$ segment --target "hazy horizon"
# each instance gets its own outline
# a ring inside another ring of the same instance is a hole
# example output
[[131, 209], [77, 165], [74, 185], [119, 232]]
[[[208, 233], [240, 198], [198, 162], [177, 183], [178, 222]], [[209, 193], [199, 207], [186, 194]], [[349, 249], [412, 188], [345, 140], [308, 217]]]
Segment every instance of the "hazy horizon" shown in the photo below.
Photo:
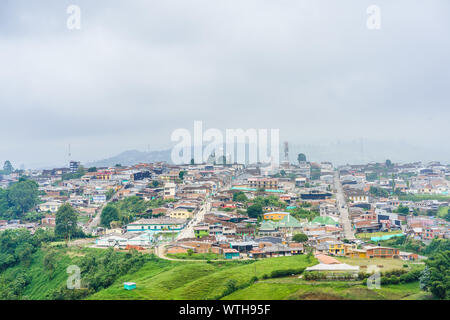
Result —
[[[23, 164], [27, 168], [67, 165], [69, 143], [73, 159], [86, 163], [107, 158], [128, 150], [163, 150], [171, 147], [170, 136], [177, 127], [192, 130], [194, 120], [202, 120], [206, 128], [280, 129], [280, 144], [287, 140], [291, 147], [291, 162], [299, 151], [306, 153], [311, 161], [331, 161], [336, 164], [391, 160], [397, 162], [438, 160], [446, 164], [450, 163], [450, 107], [450, 22], [447, 18], [450, 2], [445, 0], [423, 1], [415, 0], [379, 1], [353, 0], [327, 3], [315, 0], [247, 1], [231, 2], [226, 0], [108, 1], [41, 1], [5, 0], [0, 3], [0, 74], [1, 138], [0, 161], [10, 160], [17, 169]], [[381, 30], [368, 30], [366, 23], [368, 6], [373, 4], [381, 7]], [[77, 4], [81, 10], [81, 30], [67, 29], [67, 6]]]

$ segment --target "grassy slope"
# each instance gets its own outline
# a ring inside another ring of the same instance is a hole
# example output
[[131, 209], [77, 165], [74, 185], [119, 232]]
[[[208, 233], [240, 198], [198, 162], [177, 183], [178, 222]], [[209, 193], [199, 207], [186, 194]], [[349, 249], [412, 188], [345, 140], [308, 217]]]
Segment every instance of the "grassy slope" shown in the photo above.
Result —
[[[309, 265], [313, 265], [318, 262], [314, 259], [308, 264], [305, 256], [291, 256], [260, 260], [251, 264], [243, 264], [238, 262], [210, 263], [168, 262], [166, 269], [158, 269], [153, 266], [153, 262], [148, 263], [137, 272], [117, 280], [112, 286], [93, 295], [89, 299], [212, 299], [222, 294], [226, 288], [227, 282], [232, 279], [236, 280], [238, 285], [246, 283], [255, 275], [260, 277], [275, 270], [304, 267]], [[123, 281], [132, 281], [137, 283], [137, 289], [130, 291], [123, 290]]]
[[20, 264], [5, 271], [6, 272], [14, 272], [19, 269], [25, 269], [31, 277], [31, 283], [27, 285], [24, 291], [23, 298], [25, 299], [38, 300], [49, 299], [51, 293], [57, 289], [63, 283], [67, 281], [66, 267], [72, 264], [72, 258], [63, 253], [58, 253], [58, 261], [52, 276], [48, 270], [44, 270], [43, 265], [43, 260], [46, 252], [45, 248], [33, 254], [32, 260], [29, 266], [25, 266]]
[[286, 278], [285, 279], [260, 281], [251, 286], [233, 293], [225, 297], [224, 300], [246, 300], [259, 299], [264, 300], [279, 299], [302, 300], [339, 300], [343, 299], [354, 300], [390, 300], [413, 299], [425, 299], [430, 297], [427, 294], [420, 290], [418, 282], [403, 284], [382, 286], [381, 289], [371, 290], [359, 282], [319, 282], [305, 281], [300, 279]]
[[[157, 260], [148, 262], [138, 271], [119, 278], [112, 286], [89, 297], [91, 299], [212, 299], [222, 294], [226, 287], [227, 281], [235, 279], [238, 285], [246, 283], [256, 274], [260, 279], [264, 274], [268, 274], [274, 270], [302, 267], [317, 264], [316, 260], [307, 263], [306, 256], [295, 256], [266, 259], [250, 264], [244, 264], [237, 262], [216, 262], [212, 263]], [[420, 299], [429, 298], [429, 295], [420, 290], [418, 283], [383, 286], [381, 290], [369, 290], [364, 286], [355, 282], [307, 282], [296, 277], [262, 280], [246, 288], [236, 291], [223, 299], [361, 299]], [[53, 276], [43, 269], [43, 260], [47, 248], [35, 253], [31, 264], [27, 269], [32, 278], [31, 282], [26, 288], [24, 294], [27, 299], [48, 299], [53, 291], [57, 290], [67, 279], [66, 267], [75, 264], [84, 251], [73, 249], [59, 249], [57, 266]], [[382, 270], [396, 269], [402, 266], [403, 261], [383, 259], [380, 263], [386, 265]], [[137, 289], [129, 291], [123, 289], [124, 281], [132, 281], [137, 283]], [[363, 259], [351, 259], [339, 258], [350, 264], [367, 264]], [[369, 262], [378, 264], [378, 260]], [[15, 268], [24, 268], [24, 266], [16, 266]], [[6, 272], [13, 272], [12, 268]]]
[[437, 216], [441, 218], [444, 218], [449, 211], [449, 207], [440, 207], [438, 210]]

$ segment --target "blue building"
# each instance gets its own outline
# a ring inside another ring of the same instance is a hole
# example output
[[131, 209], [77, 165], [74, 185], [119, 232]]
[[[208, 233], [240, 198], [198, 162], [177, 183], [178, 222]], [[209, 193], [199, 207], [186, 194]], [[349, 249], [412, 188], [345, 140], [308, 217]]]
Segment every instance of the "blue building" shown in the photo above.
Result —
[[176, 233], [180, 231], [186, 226], [187, 220], [185, 219], [179, 219], [171, 218], [163, 217], [165, 218], [141, 219], [131, 223], [127, 225], [127, 232], [142, 232], [144, 231], [152, 233]]

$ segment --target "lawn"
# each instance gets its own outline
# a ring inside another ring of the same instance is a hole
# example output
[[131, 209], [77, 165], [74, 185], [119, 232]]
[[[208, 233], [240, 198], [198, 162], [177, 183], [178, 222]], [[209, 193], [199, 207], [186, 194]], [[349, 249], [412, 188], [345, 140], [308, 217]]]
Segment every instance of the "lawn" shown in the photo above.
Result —
[[299, 285], [294, 283], [277, 283], [262, 281], [254, 284], [249, 287], [237, 291], [223, 298], [222, 300], [281, 300], [294, 293], [299, 290]]
[[251, 300], [255, 299], [266, 300], [282, 299], [289, 300], [391, 300], [414, 299], [414, 300], [429, 299], [429, 294], [421, 291], [418, 282], [403, 284], [382, 286], [380, 289], [369, 289], [359, 281], [347, 282], [318, 282], [306, 281], [296, 278], [288, 278], [288, 282], [286, 279], [259, 281], [251, 286], [233, 293], [223, 298], [223, 300]]
[[88, 215], [78, 215], [77, 223], [78, 222], [83, 223], [83, 224], [88, 222], [90, 218], [89, 217]]
[[399, 200], [411, 201], [418, 202], [416, 201], [429, 200], [448, 201], [450, 200], [450, 195], [437, 195], [419, 194], [410, 194], [406, 195], [401, 195], [397, 198], [399, 198]]
[[449, 207], [439, 207], [437, 215], [438, 217], [443, 218], [446, 216], [449, 211]]

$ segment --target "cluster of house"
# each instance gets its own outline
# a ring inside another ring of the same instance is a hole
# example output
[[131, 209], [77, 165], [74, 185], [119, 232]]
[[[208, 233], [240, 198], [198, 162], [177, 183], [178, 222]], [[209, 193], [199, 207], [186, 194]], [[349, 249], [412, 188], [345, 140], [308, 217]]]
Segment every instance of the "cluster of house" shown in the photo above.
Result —
[[[68, 203], [74, 207], [81, 217], [79, 225], [84, 228], [92, 217], [99, 213], [107, 201], [122, 199], [131, 196], [137, 196], [145, 200], [161, 199], [174, 201], [164, 207], [155, 209], [152, 213], [156, 215], [166, 215], [171, 218], [190, 219], [203, 201], [208, 197], [215, 194], [217, 190], [230, 182], [232, 176], [242, 169], [242, 165], [226, 166], [205, 165], [191, 166], [173, 166], [163, 162], [139, 164], [127, 167], [119, 166], [115, 167], [95, 168], [91, 171], [86, 168], [83, 175], [73, 175], [79, 172], [80, 163], [72, 160], [68, 168], [58, 168], [47, 170], [37, 170], [29, 171], [25, 173], [39, 184], [40, 204], [36, 207], [36, 211], [44, 214], [44, 218], [40, 221], [42, 226], [55, 227], [55, 214], [63, 204]], [[20, 177], [17, 173], [2, 177], [2, 181], [8, 184], [15, 181]]]
[[431, 240], [436, 238], [443, 239], [450, 239], [450, 224], [447, 220], [440, 219], [433, 217], [409, 217], [407, 221], [408, 231], [411, 236], [415, 239], [422, 240]]
[[[340, 167], [340, 174], [341, 181], [349, 204], [349, 214], [355, 233], [400, 230], [407, 234], [412, 234], [415, 238], [423, 240], [430, 240], [436, 237], [441, 238], [450, 238], [450, 232], [449, 223], [443, 219], [436, 217], [437, 211], [442, 207], [449, 208], [449, 201], [427, 200], [417, 201], [399, 200], [398, 196], [392, 195], [392, 191], [401, 192], [407, 194], [424, 194], [447, 195], [450, 188], [449, 178], [450, 174], [449, 168], [436, 162], [432, 162], [425, 166], [421, 163], [416, 163], [401, 165], [392, 165], [387, 169], [380, 164], [374, 164]], [[378, 179], [370, 179], [370, 175], [374, 173], [380, 174], [380, 169], [385, 175], [378, 175]], [[333, 215], [333, 207], [324, 209], [324, 214]], [[407, 212], [397, 212], [402, 207], [408, 207]], [[410, 221], [429, 221], [429, 223], [415, 223]], [[434, 215], [434, 217], [415, 217], [421, 215]], [[380, 191], [370, 192], [375, 189]]]
[[[97, 247], [143, 248], [152, 247], [162, 242], [170, 243], [167, 253], [218, 253], [229, 259], [243, 257], [256, 258], [300, 254], [304, 251], [303, 245], [291, 240], [296, 233], [305, 233], [308, 238], [308, 245], [320, 254], [366, 258], [377, 257], [416, 260], [415, 256], [392, 248], [361, 246], [346, 241], [340, 219], [340, 209], [334, 195], [334, 168], [330, 162], [314, 163], [302, 161], [294, 166], [285, 160], [277, 170], [272, 166], [232, 164], [172, 165], [162, 162], [103, 168], [95, 168], [76, 178], [62, 179], [65, 174], [79, 172], [80, 163], [72, 161], [69, 167], [28, 173], [39, 185], [41, 202], [35, 210], [46, 214], [39, 226], [55, 227], [55, 214], [63, 203], [69, 203], [85, 218], [78, 223], [85, 228], [91, 218], [100, 212], [106, 203], [134, 196], [147, 200], [164, 199], [162, 206], [139, 213], [136, 220], [119, 229], [108, 228], [101, 232], [95, 243]], [[397, 230], [423, 240], [449, 237], [449, 224], [444, 220], [433, 217], [422, 217], [397, 213], [396, 209], [401, 205], [426, 212], [450, 204], [440, 201], [400, 201], [394, 196], [385, 197], [370, 193], [371, 187], [387, 190], [399, 189], [403, 192], [423, 194], [448, 194], [450, 169], [435, 162], [427, 165], [417, 164], [393, 165], [387, 169], [379, 164], [344, 166], [339, 169], [341, 182], [348, 201], [349, 217], [355, 233]], [[250, 203], [257, 196], [274, 196], [287, 205], [282, 208], [274, 205], [263, 206], [263, 214], [260, 220], [250, 218], [244, 214], [248, 203], [237, 202], [234, 195], [243, 191]], [[320, 214], [310, 221], [296, 218], [288, 210], [306, 203], [319, 209]], [[20, 227], [35, 229], [37, 224], [23, 224], [0, 221], [0, 229]], [[208, 201], [210, 208], [195, 225], [190, 224]], [[188, 227], [193, 229], [193, 237], [176, 241], [179, 234]], [[372, 180], [369, 175], [383, 171], [384, 175]], [[388, 177], [393, 172], [399, 177], [394, 180]]]
[[188, 253], [190, 250], [195, 253], [214, 253], [222, 255], [226, 259], [237, 259], [245, 257], [252, 258], [263, 258], [283, 256], [289, 256], [304, 253], [304, 249], [303, 244], [292, 242], [285, 243], [278, 237], [245, 237], [232, 242], [230, 239], [222, 238], [222, 240], [214, 239], [213, 238], [200, 240], [194, 239], [187, 239], [168, 246], [167, 253], [171, 254], [182, 253]]
[[39, 226], [37, 223], [22, 223], [20, 222], [22, 221], [13, 219], [14, 220], [0, 220], [0, 231], [11, 229], [26, 229], [30, 231], [33, 234]]

